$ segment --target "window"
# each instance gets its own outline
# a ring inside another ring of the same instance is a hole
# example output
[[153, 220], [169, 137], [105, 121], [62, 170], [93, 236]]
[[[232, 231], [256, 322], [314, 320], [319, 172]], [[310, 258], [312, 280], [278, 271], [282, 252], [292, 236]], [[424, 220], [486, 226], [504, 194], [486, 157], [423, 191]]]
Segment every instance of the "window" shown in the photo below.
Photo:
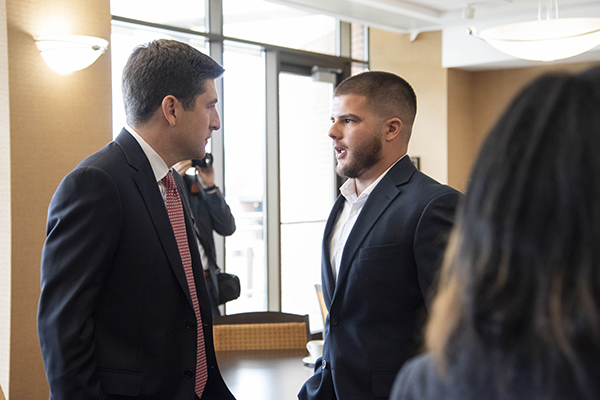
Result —
[[238, 38], [253, 41], [328, 54], [335, 54], [335, 38], [336, 22], [335, 18], [304, 11], [267, 1], [257, 0], [223, 0], [223, 32], [225, 36]]
[[333, 89], [333, 83], [312, 80], [312, 76], [305, 76], [287, 73], [281, 73], [279, 77], [280, 143], [280, 189], [281, 239], [281, 283], [282, 311], [310, 315], [310, 325], [312, 330], [323, 329], [320, 309], [317, 301], [306, 302], [306, 299], [316, 299], [315, 284], [321, 283], [321, 242], [326, 220], [335, 199], [335, 184], [334, 161], [331, 141], [327, 134], [330, 124], [330, 105]]
[[205, 16], [206, 4], [206, 0], [170, 0], [166, 3], [160, 0], [110, 0], [111, 15], [116, 16], [123, 17], [141, 21], [166, 25], [174, 27], [185, 28], [194, 31], [203, 32], [207, 32], [206, 14]]
[[240, 277], [242, 289], [240, 299], [227, 303], [227, 312], [232, 313], [267, 310], [267, 268], [265, 256], [265, 231], [263, 210], [265, 187], [264, 171], [265, 157], [265, 65], [263, 48], [226, 42], [224, 50], [224, 64], [225, 69], [223, 103], [224, 107], [223, 120], [225, 156], [225, 189], [226, 199], [236, 220], [236, 232], [226, 239], [226, 270]]

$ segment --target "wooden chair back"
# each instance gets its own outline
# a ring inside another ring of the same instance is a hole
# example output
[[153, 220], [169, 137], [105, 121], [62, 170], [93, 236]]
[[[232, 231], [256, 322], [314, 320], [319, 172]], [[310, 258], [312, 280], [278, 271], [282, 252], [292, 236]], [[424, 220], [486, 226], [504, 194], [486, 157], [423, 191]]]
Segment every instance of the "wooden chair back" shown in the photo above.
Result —
[[221, 316], [214, 319], [213, 331], [215, 350], [258, 350], [281, 349], [304, 349], [310, 337], [309, 320], [307, 315], [301, 315], [276, 312], [254, 312]]

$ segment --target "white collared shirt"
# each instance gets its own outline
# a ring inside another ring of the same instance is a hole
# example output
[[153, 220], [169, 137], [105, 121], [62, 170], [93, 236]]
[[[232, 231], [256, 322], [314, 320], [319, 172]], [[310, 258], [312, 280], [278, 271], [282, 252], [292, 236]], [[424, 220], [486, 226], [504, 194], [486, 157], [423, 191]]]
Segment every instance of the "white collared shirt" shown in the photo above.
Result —
[[341, 194], [345, 197], [346, 201], [344, 203], [343, 209], [338, 218], [333, 228], [329, 245], [330, 247], [330, 260], [334, 278], [337, 282], [337, 279], [345, 245], [348, 238], [361, 211], [369, 196], [376, 186], [396, 163], [405, 156], [402, 156], [384, 172], [368, 187], [358, 197], [356, 193], [356, 184], [355, 179], [349, 179], [344, 183], [340, 189]]
[[[166, 188], [162, 180], [168, 173], [170, 169], [169, 168], [160, 156], [134, 129], [127, 125], [125, 125], [125, 129], [136, 139], [149, 161], [152, 169], [165, 206], [166, 208]], [[208, 269], [209, 261], [205, 251], [198, 238], [196, 236], [196, 240], [199, 250], [204, 271]]]
[[134, 137], [139, 144], [149, 161], [154, 174], [160, 191], [166, 206], [166, 188], [161, 180], [166, 176], [169, 171], [169, 168], [161, 157], [134, 129], [127, 125], [125, 125], [125, 129]]

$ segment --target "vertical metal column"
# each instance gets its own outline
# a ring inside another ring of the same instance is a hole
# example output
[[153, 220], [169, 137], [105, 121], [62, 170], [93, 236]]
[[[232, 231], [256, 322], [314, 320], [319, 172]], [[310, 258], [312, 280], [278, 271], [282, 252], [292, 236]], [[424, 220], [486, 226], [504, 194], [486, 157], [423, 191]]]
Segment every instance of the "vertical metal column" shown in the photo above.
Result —
[[266, 163], [265, 167], [266, 181], [264, 224], [266, 228], [265, 252], [267, 263], [267, 295], [269, 311], [281, 311], [281, 264], [280, 233], [279, 158], [279, 73], [278, 51], [266, 51], [266, 117]]
[[[215, 183], [225, 193], [224, 186], [224, 133], [226, 129], [224, 125], [224, 106], [223, 85], [223, 77], [215, 81], [219, 99], [217, 106], [218, 111], [221, 121], [221, 130], [213, 132], [211, 141], [212, 147], [211, 151], [214, 157]], [[208, 0], [206, 3], [207, 29], [208, 32], [222, 38], [223, 26], [222, 0]], [[223, 65], [223, 39], [211, 39], [209, 43], [209, 55], [220, 64]], [[225, 239], [219, 235], [215, 235], [215, 246], [217, 263], [221, 268], [225, 269]]]

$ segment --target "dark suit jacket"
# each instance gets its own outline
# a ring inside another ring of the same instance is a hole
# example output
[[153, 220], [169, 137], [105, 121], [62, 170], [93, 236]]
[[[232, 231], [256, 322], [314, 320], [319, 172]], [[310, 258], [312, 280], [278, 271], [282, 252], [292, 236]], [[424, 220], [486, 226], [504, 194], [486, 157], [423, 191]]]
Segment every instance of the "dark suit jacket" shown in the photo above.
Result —
[[[477, 393], [473, 382], [451, 382], [447, 381], [448, 377], [442, 377], [439, 373], [435, 362], [430, 354], [425, 353], [406, 362], [400, 371], [395, 381], [391, 394], [390, 399], [395, 400], [434, 400], [438, 399], [451, 400], [475, 400], [492, 398], [492, 384], [487, 388], [487, 392]], [[515, 399], [533, 399], [535, 397], [516, 397]], [[508, 388], [505, 387], [507, 395], [509, 392]]]
[[[400, 371], [395, 381], [390, 398], [392, 400], [532, 400], [571, 400], [596, 399], [600, 398], [600, 386], [597, 382], [598, 372], [598, 359], [591, 359], [592, 363], [585, 367], [588, 379], [580, 381], [580, 376], [575, 377], [565, 369], [559, 373], [541, 373], [534, 361], [526, 362], [517, 362], [505, 367], [512, 378], [509, 384], [493, 378], [494, 371], [487, 365], [481, 365], [485, 355], [481, 354], [482, 360], [471, 359], [467, 356], [457, 365], [447, 364], [445, 371], [441, 373], [436, 361], [431, 354], [425, 353], [406, 362]], [[465, 343], [459, 350], [464, 354], [464, 348], [473, 343]], [[525, 354], [510, 354], [517, 360]], [[497, 362], [489, 357], [484, 362]], [[466, 351], [475, 352], [474, 348]]]
[[[210, 280], [207, 280], [206, 284], [211, 285], [212, 291], [209, 291], [209, 295], [212, 295], [213, 312], [220, 316], [218, 308], [219, 300], [219, 291], [217, 278], [217, 274], [220, 270], [216, 263], [216, 251], [213, 234], [213, 230], [222, 236], [228, 236], [233, 234], [236, 229], [235, 220], [222, 194], [218, 188], [214, 193], [207, 194], [201, 187], [196, 176], [183, 175], [183, 179], [186, 184], [189, 202], [193, 217], [195, 221], [196, 232], [208, 259], [210, 274]], [[194, 184], [197, 185], [198, 191], [192, 191]]]
[[384, 177], [369, 196], [346, 242], [336, 283], [331, 269], [329, 245], [332, 230], [344, 204], [345, 197], [338, 197], [325, 227], [322, 264], [322, 284], [324, 297], [329, 313], [326, 323], [323, 356], [315, 365], [315, 375], [306, 382], [299, 395], [302, 400], [358, 399], [363, 400], [388, 398], [395, 376], [404, 362], [418, 352], [420, 343], [420, 330], [426, 315], [426, 302], [430, 287], [440, 263], [460, 193], [447, 186], [442, 185], [415, 169], [408, 157], [403, 157]]
[[[41, 294], [38, 313], [38, 333], [52, 400], [122, 399], [124, 395], [146, 400], [193, 400], [196, 345], [196, 321], [181, 260], [165, 206], [149, 162], [136, 140], [124, 129], [116, 140], [85, 160], [63, 179], [51, 201], [48, 214], [47, 239], [43, 248], [41, 271]], [[222, 379], [217, 365], [213, 345], [212, 318], [183, 181], [174, 173], [182, 197], [197, 291], [203, 322], [209, 376], [203, 399], [234, 399]]]

